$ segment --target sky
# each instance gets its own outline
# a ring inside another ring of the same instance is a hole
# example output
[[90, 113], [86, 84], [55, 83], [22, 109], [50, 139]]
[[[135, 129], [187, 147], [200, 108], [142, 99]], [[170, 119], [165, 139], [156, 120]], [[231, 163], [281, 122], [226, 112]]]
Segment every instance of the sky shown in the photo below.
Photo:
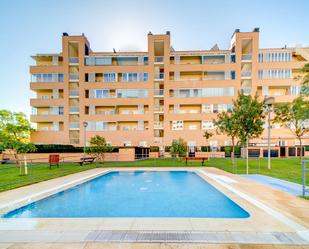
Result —
[[14, 111], [22, 111], [28, 115], [32, 112], [29, 103], [29, 98], [34, 97], [34, 93], [29, 90], [30, 81], [29, 66], [35, 64], [30, 56], [39, 53], [56, 53], [61, 52], [61, 37], [63, 32], [75, 35], [85, 34], [90, 42], [91, 50], [96, 51], [110, 51], [114, 48], [121, 51], [146, 51], [147, 41], [147, 33], [159, 34], [171, 31], [171, 44], [177, 50], [186, 50], [209, 49], [216, 43], [223, 49], [228, 49], [232, 32], [238, 28], [242, 31], [251, 31], [256, 27], [260, 27], [260, 47], [274, 47], [293, 46], [298, 43], [309, 47], [309, 20], [308, 16], [309, 6], [309, 0], [165, 0], [55, 0], [51, 1], [43, 0], [0, 0], [0, 56], [1, 60], [0, 73], [0, 109], [8, 109]]

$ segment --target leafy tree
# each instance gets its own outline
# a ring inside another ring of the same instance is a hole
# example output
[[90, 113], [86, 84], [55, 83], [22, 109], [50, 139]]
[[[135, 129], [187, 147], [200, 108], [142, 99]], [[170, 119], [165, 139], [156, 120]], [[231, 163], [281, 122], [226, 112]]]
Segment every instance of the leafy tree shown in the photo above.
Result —
[[217, 132], [220, 133], [226, 134], [227, 136], [231, 138], [232, 143], [232, 147], [231, 154], [232, 161], [234, 164], [235, 144], [235, 139], [237, 138], [240, 128], [235, 112], [223, 112], [219, 114], [218, 113], [216, 121], [214, 119], [214, 123], [217, 128]]
[[246, 144], [246, 158], [247, 156], [246, 164], [247, 174], [248, 172], [248, 144], [250, 139], [258, 137], [262, 134], [263, 130], [263, 126], [264, 114], [263, 110], [264, 106], [264, 102], [260, 102], [256, 94], [254, 98], [250, 95], [245, 95], [241, 93], [236, 100], [233, 101], [234, 108], [233, 111], [234, 118], [236, 119], [237, 126], [239, 127], [237, 135], [242, 144]]
[[97, 135], [90, 139], [90, 146], [85, 148], [87, 149], [85, 151], [89, 154], [95, 157], [97, 161], [104, 162], [104, 153], [113, 151], [112, 150], [112, 147], [106, 143], [106, 141], [104, 137]]
[[[213, 135], [214, 134], [208, 131], [205, 131], [203, 135], [203, 136], [206, 140], [207, 142], [208, 140], [208, 139], [212, 137]], [[208, 146], [206, 146], [207, 150], [208, 153]]]
[[8, 110], [0, 110], [0, 146], [1, 150], [12, 149], [15, 153], [15, 157], [17, 161], [17, 153], [21, 153], [34, 152], [36, 148], [30, 141], [30, 134], [33, 129], [25, 114], [21, 112], [12, 112]]
[[308, 63], [306, 64], [305, 64], [303, 68], [301, 70], [302, 75], [301, 75], [297, 77], [296, 76], [296, 80], [300, 80], [301, 84], [301, 94], [305, 95], [309, 95], [309, 63]]
[[289, 129], [292, 133], [294, 135], [298, 138], [300, 145], [301, 149], [300, 154], [300, 161], [302, 158], [302, 138], [305, 134], [309, 133], [309, 101], [306, 100], [301, 96], [295, 99], [294, 99], [292, 103], [276, 104], [275, 107], [275, 115], [274, 122], [279, 123]]
[[178, 139], [174, 139], [172, 142], [170, 149], [170, 151], [172, 155], [181, 156], [185, 155], [187, 151], [187, 145], [186, 141], [183, 140], [185, 139], [180, 138]]

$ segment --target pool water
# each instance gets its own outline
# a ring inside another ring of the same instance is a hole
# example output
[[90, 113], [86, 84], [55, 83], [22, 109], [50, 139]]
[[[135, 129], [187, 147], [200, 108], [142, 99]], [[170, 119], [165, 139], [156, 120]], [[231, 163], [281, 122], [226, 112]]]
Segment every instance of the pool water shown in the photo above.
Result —
[[74, 187], [5, 214], [3, 218], [25, 218], [38, 217], [42, 218], [49, 217], [59, 218], [80, 217], [172, 217], [213, 218], [246, 218], [250, 215], [242, 208], [195, 173], [187, 171], [136, 171], [132, 172], [111, 172]]

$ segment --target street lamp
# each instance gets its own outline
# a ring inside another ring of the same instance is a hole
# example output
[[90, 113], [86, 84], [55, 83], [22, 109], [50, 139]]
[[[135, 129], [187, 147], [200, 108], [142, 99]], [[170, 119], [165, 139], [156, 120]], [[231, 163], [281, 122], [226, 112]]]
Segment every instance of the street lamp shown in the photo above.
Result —
[[264, 103], [267, 105], [268, 121], [268, 169], [271, 169], [271, 157], [270, 152], [271, 154], [270, 136], [270, 132], [271, 128], [270, 123], [270, 117], [271, 107], [273, 104], [275, 100], [274, 97], [267, 97], [264, 99]]
[[83, 123], [84, 131], [84, 143], [83, 156], [85, 159], [86, 147], [86, 129], [88, 125], [88, 122], [84, 121]]

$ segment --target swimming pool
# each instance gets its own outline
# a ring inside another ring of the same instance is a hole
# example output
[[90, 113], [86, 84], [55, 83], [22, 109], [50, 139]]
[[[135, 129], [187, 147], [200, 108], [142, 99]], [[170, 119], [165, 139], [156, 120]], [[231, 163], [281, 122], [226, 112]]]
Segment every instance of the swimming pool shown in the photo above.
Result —
[[64, 191], [58, 193], [15, 210], [3, 215], [4, 218], [46, 218], [101, 217], [147, 217], [151, 218], [155, 217], [212, 218], [248, 218], [250, 214], [195, 173], [188, 171], [114, 171], [101, 176]]

